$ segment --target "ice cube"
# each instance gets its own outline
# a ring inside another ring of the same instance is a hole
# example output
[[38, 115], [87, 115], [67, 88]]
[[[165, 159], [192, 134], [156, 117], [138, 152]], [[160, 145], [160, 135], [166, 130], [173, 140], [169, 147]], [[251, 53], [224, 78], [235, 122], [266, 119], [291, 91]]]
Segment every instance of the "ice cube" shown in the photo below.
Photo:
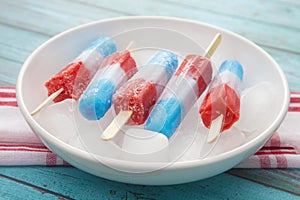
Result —
[[169, 142], [165, 135], [151, 131], [142, 129], [129, 128], [131, 129], [128, 129], [124, 138], [123, 144], [122, 146], [124, 151], [126, 151], [133, 154], [150, 154], [155, 152], [160, 151], [165, 148], [167, 148]]
[[268, 82], [262, 82], [255, 85], [244, 90], [241, 95], [241, 99], [240, 118], [234, 126], [240, 130], [245, 133], [252, 133], [260, 128], [265, 126], [269, 120], [268, 117], [272, 109], [272, 103], [274, 99], [274, 95], [272, 92], [272, 85]]

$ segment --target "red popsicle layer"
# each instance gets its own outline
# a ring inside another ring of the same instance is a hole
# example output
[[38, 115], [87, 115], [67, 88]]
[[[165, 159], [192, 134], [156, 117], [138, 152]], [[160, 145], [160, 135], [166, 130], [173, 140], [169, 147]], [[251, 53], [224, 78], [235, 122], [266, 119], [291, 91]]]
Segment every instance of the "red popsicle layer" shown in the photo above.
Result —
[[119, 63], [121, 67], [124, 71], [126, 73], [127, 79], [131, 78], [137, 71], [137, 69], [135, 61], [128, 50], [126, 50], [122, 52], [116, 52], [113, 54], [108, 56], [103, 62], [100, 67], [101, 68], [111, 65], [109, 66]]
[[203, 101], [203, 102], [199, 110], [200, 113], [204, 124], [207, 128], [210, 128], [210, 123], [221, 114], [223, 114], [224, 118], [223, 125], [221, 132], [230, 128], [239, 118], [240, 114], [239, 115], [240, 105], [240, 100], [238, 96], [234, 90], [226, 84], [222, 84], [210, 90], [210, 91]]
[[145, 80], [140, 78], [141, 79], [135, 79], [130, 81], [126, 86], [121, 88], [114, 94], [113, 98], [114, 106], [116, 113], [118, 113], [122, 110], [130, 110], [134, 112], [129, 119], [126, 124], [129, 125], [139, 125], [144, 123], [147, 118], [152, 107], [155, 103], [157, 98], [157, 94], [155, 85], [150, 83]]
[[[70, 98], [78, 99], [84, 90], [85, 90], [91, 79], [91, 77], [88, 69], [86, 69], [81, 61], [77, 61], [79, 62], [74, 62], [69, 64], [49, 80], [45, 83], [45, 85], [48, 90], [48, 96], [55, 92], [61, 88], [64, 88], [63, 92], [54, 99], [54, 102], [59, 102], [65, 99]], [[75, 82], [76, 82], [81, 84], [75, 84]]]
[[198, 92], [197, 96], [199, 97], [204, 91], [207, 87], [207, 86], [210, 82], [212, 77], [212, 69], [211, 62], [206, 58], [199, 55], [194, 55], [193, 54], [186, 56], [186, 57], [178, 69], [175, 73], [177, 76], [181, 74], [186, 75], [192, 78], [197, 82], [198, 88]]

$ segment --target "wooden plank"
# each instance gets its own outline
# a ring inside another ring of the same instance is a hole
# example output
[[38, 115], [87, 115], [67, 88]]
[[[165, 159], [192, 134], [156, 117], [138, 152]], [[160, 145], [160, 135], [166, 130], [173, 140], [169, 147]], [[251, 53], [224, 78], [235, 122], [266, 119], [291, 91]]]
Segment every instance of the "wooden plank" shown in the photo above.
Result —
[[0, 80], [0, 86], [14, 86], [15, 84], [16, 83], [12, 84], [12, 83]]
[[294, 169], [267, 169], [269, 170], [263, 169], [247, 169], [249, 170], [241, 169], [233, 169], [229, 171], [226, 173], [233, 175], [243, 178], [271, 187], [275, 188], [300, 196], [300, 170]]
[[[200, 0], [187, 0], [183, 1], [179, 0], [162, 0], [164, 1], [173, 4], [181, 5], [183, 9], [190, 7], [194, 9], [201, 9], [221, 15], [226, 15], [231, 16], [237, 18], [242, 18], [254, 20], [256, 21], [269, 23], [278, 25], [283, 27], [294, 28], [299, 30], [300, 26], [300, 20], [295, 20], [300, 18], [300, 7], [292, 4], [292, 3], [297, 1], [283, 3], [282, 1], [267, 1], [255, 0], [249, 1], [235, 0], [231, 0], [230, 3], [224, 3], [224, 0], [216, 0], [212, 1]], [[281, 17], [279, 17], [274, 20], [274, 14]]]
[[5, 59], [4, 59], [0, 57], [0, 81], [1, 79], [0, 85], [12, 85], [16, 84], [18, 74], [20, 69], [22, 65], [21, 63]]
[[[72, 167], [8, 167], [4, 168], [0, 168], [0, 173], [6, 176], [36, 187], [52, 193], [59, 194], [70, 198], [79, 199], [171, 199], [204, 199], [247, 199], [251, 196], [251, 199], [274, 199], [274, 196], [279, 199], [293, 199], [297, 196], [288, 192], [274, 189], [274, 188], [250, 181], [225, 173], [219, 175], [208, 179], [199, 181], [192, 183], [170, 186], [153, 186], [133, 185], [115, 182], [96, 177]], [[273, 184], [273, 180], [269, 180], [269, 184]], [[236, 170], [240, 172], [245, 170]]]
[[[239, 17], [223, 14], [223, 5], [221, 6], [216, 2], [213, 7], [215, 12], [201, 8], [197, 9], [193, 6], [187, 6], [183, 8], [180, 3], [172, 4], [167, 1], [147, 1], [139, 2], [132, 0], [124, 1], [120, 1], [114, 5], [112, 10], [111, 1], [90, 1], [88, 2], [81, 0], [76, 3], [70, 3], [66, 1], [47, 1], [47, 3], [39, 1], [33, 1], [25, 3], [21, 1], [12, 1], [6, 0], [1, 6], [5, 7], [4, 12], [0, 14], [1, 23], [9, 23], [20, 27], [29, 29], [52, 35], [71, 27], [90, 21], [102, 18], [121, 16], [125, 13], [130, 13], [134, 15], [156, 15], [173, 16], [194, 19], [210, 23], [230, 30], [240, 34], [251, 40], [263, 45], [280, 48], [291, 51], [300, 52], [299, 46], [300, 42], [299, 28], [299, 20], [295, 20], [294, 26], [298, 26], [298, 28], [286, 27], [286, 26], [263, 22], [253, 18]], [[287, 18], [294, 17], [295, 13], [297, 14], [297, 8], [293, 8], [294, 10], [288, 12]], [[286, 15], [286, 13], [278, 13]], [[39, 19], [43, 19], [42, 23]], [[281, 10], [279, 8], [275, 10]]]
[[262, 48], [273, 57], [280, 66], [281, 68], [284, 72], [288, 81], [290, 89], [293, 91], [300, 91], [300, 81], [299, 83], [300, 77], [300, 69], [299, 71], [300, 56], [299, 54], [295, 54], [293, 53], [280, 50], [266, 47]]
[[0, 186], [1, 184], [0, 191], [0, 198], [3, 199], [47, 199], [71, 199], [60, 194], [56, 194], [50, 191], [48, 191], [44, 189], [36, 187], [35, 186], [19, 180], [5, 176], [4, 176], [0, 174]]
[[[8, 60], [15, 61], [21, 63], [23, 63], [25, 60], [32, 52], [35, 49], [49, 38], [49, 36], [37, 33], [32, 33], [34, 32], [18, 29], [18, 28], [6, 25], [0, 24], [0, 30], [1, 34], [0, 41], [0, 57]], [[1, 68], [7, 66], [3, 66], [1, 62]]]
[[300, 1], [296, 0], [275, 0], [283, 4], [289, 4], [291, 6], [296, 6], [300, 7]]
[[[43, 22], [42, 24], [40, 19], [38, 22], [33, 21], [31, 23], [29, 19], [28, 22], [28, 23], [30, 22], [31, 24], [32, 25], [27, 24], [22, 25], [25, 27], [32, 27], [33, 24], [33, 27], [37, 25], [38, 24], [40, 24], [44, 26], [43, 24], [46, 23], [51, 24], [51, 28], [52, 27], [52, 23], [55, 28], [53, 28], [57, 30], [59, 28], [54, 26], [58, 23], [56, 23], [50, 22], [52, 21], [43, 20]], [[50, 2], [50, 6], [56, 5], [51, 12], [49, 11], [46, 11], [44, 15], [47, 16], [48, 14], [48, 12], [52, 13], [52, 12], [55, 13], [61, 11], [59, 12], [63, 13], [63, 10], [67, 10], [69, 9], [61, 9], [61, 7], [58, 3], [63, 1], [59, 1], [57, 4], [51, 3]], [[36, 9], [31, 8], [33, 12], [27, 13], [25, 13], [27, 17], [33, 14]], [[40, 29], [36, 31], [44, 30], [49, 34], [49, 30], [47, 30], [48, 25], [45, 30], [42, 26], [38, 28]], [[14, 25], [19, 24], [23, 24], [18, 21], [12, 23], [11, 21], [9, 22], [13, 24]], [[99, 8], [100, 7], [97, 3], [97, 5], [89, 5], [91, 6]], [[38, 7], [40, 11], [41, 13], [42, 7], [42, 5], [37, 5], [41, 7]], [[77, 10], [73, 8], [72, 7], [73, 4], [70, 4], [71, 9], [70, 10]], [[4, 37], [4, 39], [2, 40], [12, 42], [11, 40], [6, 40], [8, 39]], [[6, 51], [6, 46], [3, 46], [5, 47], [0, 49], [3, 49], [5, 53]], [[39, 18], [38, 16], [34, 15], [33, 16], [34, 19]], [[32, 43], [31, 42], [28, 38], [28, 40], [22, 40], [24, 41], [28, 41], [28, 43]], [[19, 9], [21, 10], [26, 10], [26, 7], [22, 8]], [[105, 2], [102, 4], [101, 4], [102, 6], [106, 5]], [[20, 18], [19, 16], [18, 20], [22, 19], [22, 17]], [[39, 1], [32, 1], [35, 2], [41, 2]], [[61, 10], [54, 10], [56, 9], [60, 8], [59, 9]], [[11, 2], [16, 2], [14, 1], [8, 1]], [[11, 13], [16, 13], [14, 12], [8, 12]], [[19, 3], [18, 5], [23, 5]], [[5, 18], [4, 21], [7, 21]], [[4, 16], [8, 16], [10, 15], [6, 15]], [[272, 41], [276, 41], [275, 39]], [[295, 40], [296, 42], [297, 44], [297, 40]], [[260, 45], [264, 45], [263, 43]], [[81, 17], [84, 18], [84, 16]], [[24, 34], [19, 34], [22, 35]], [[286, 37], [289, 38], [291, 37]], [[13, 42], [16, 43], [18, 42]], [[25, 5], [27, 4], [23, 4]], [[32, 7], [31, 5], [30, 7]], [[49, 9], [48, 7], [47, 9]], [[16, 11], [18, 11], [17, 9]], [[282, 35], [284, 35], [283, 33]], [[297, 35], [299, 35], [298, 33]], [[258, 44], [260, 44], [259, 42]], [[8, 52], [10, 52], [9, 50]], [[121, 5], [122, 7], [122, 4]]]
[[[202, 21], [208, 23], [230, 30], [243, 36], [261, 45], [279, 48], [283, 50], [294, 51], [292, 52], [300, 53], [300, 39], [299, 28], [290, 28], [285, 26], [281, 26], [276, 24], [263, 22], [247, 18], [238, 18], [234, 16], [226, 15], [220, 15], [219, 13], [201, 9], [195, 9], [195, 7], [190, 6], [183, 9], [181, 4], [171, 4], [165, 1], [143, 1], [127, 0], [114, 4], [114, 10], [129, 12], [135, 15], [151, 15], [168, 16], [179, 17]], [[90, 3], [103, 8], [111, 8], [111, 1], [103, 1], [91, 0]], [[86, 2], [83, 0], [75, 0], [79, 2]], [[222, 9], [222, 7], [218, 7], [215, 9]]]
[[52, 36], [75, 26], [100, 19], [121, 16], [120, 12], [114, 12], [110, 10], [104, 9], [97, 7], [91, 6], [85, 3], [80, 3], [72, 2], [65, 0], [38, 1], [32, 0], [22, 1], [24, 0], [5, 0], [1, 2], [2, 13], [0, 11], [0, 23], [8, 24], [27, 30], [29, 30], [47, 35]]

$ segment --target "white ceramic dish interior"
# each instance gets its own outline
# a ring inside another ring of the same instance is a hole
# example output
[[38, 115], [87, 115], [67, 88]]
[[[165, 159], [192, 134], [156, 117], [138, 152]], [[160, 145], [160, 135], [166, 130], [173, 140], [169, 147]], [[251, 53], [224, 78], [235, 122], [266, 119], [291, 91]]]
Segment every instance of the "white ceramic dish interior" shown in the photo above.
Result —
[[[289, 94], [288, 85], [283, 73], [278, 65], [267, 53], [250, 41], [234, 33], [206, 24], [194, 21], [173, 18], [157, 17], [127, 17], [94, 22], [71, 29], [56, 36], [43, 44], [28, 58], [20, 72], [17, 85], [17, 95], [19, 106], [29, 125], [48, 147], [69, 163], [83, 170], [98, 176], [113, 180], [130, 183], [159, 185], [183, 183], [207, 178], [228, 170], [247, 158], [260, 148], [271, 136], [281, 123], [287, 111], [289, 100]], [[215, 149], [204, 160], [198, 157], [207, 130], [203, 126], [197, 112], [201, 101], [201, 97], [186, 117], [179, 128], [174, 139], [170, 140], [170, 145], [162, 150], [148, 154], [141, 154], [123, 151], [118, 139], [111, 142], [105, 142], [100, 139], [101, 132], [107, 125], [113, 117], [113, 111], [109, 111], [105, 118], [97, 122], [86, 121], [77, 114], [76, 102], [70, 100], [50, 106], [33, 118], [29, 113], [48, 95], [43, 83], [74, 58], [83, 49], [92, 41], [102, 35], [111, 36], [116, 41], [118, 50], [123, 50], [131, 40], [135, 40], [140, 50], [136, 50], [135, 56], [138, 64], [142, 65], [148, 59], [149, 55], [154, 53], [156, 48], [169, 49], [177, 53], [180, 59], [188, 53], [202, 53], [216, 33], [221, 33], [223, 37], [222, 42], [212, 58], [213, 63], [217, 68], [225, 59], [236, 59], [244, 66], [244, 76], [241, 115], [239, 122], [228, 131], [223, 133]]]

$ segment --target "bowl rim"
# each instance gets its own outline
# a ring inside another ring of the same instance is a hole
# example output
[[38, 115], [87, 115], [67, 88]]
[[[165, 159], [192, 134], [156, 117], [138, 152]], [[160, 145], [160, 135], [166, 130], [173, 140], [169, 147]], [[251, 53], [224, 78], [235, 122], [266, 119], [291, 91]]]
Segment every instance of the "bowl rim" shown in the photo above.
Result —
[[[186, 161], [175, 162], [168, 166], [168, 170], [175, 169], [183, 169], [192, 168], [219, 162], [232, 158], [240, 154], [245, 153], [258, 145], [262, 146], [272, 135], [274, 132], [280, 125], [288, 111], [289, 101], [289, 88], [287, 80], [281, 68], [273, 58], [259, 46], [247, 39], [231, 31], [204, 22], [188, 19], [173, 17], [151, 16], [127, 16], [125, 17], [120, 17], [105, 19], [94, 21], [77, 26], [62, 32], [50, 38], [33, 51], [33, 52], [25, 61], [19, 73], [16, 86], [16, 94], [19, 107], [25, 119], [32, 129], [37, 130], [37, 135], [42, 138], [44, 143], [48, 143], [48, 141], [57, 148], [69, 153], [73, 156], [79, 157], [83, 159], [89, 159], [91, 153], [77, 148], [60, 140], [42, 127], [30, 114], [22, 98], [23, 95], [22, 86], [24, 75], [32, 59], [38, 54], [41, 49], [45, 48], [48, 44], [65, 35], [69, 34], [78, 30], [83, 29], [103, 23], [115, 22], [117, 21], [122, 22], [140, 20], [161, 20], [173, 22], [187, 23], [208, 27], [220, 31], [238, 38], [255, 48], [267, 58], [271, 61], [279, 74], [283, 85], [284, 93], [283, 105], [274, 121], [259, 135], [254, 138], [249, 142], [245, 143], [238, 147], [220, 154], [202, 159]], [[132, 167], [138, 167], [136, 161], [130, 161], [114, 159], [105, 157], [104, 159], [111, 160], [116, 166], [118, 165]]]

